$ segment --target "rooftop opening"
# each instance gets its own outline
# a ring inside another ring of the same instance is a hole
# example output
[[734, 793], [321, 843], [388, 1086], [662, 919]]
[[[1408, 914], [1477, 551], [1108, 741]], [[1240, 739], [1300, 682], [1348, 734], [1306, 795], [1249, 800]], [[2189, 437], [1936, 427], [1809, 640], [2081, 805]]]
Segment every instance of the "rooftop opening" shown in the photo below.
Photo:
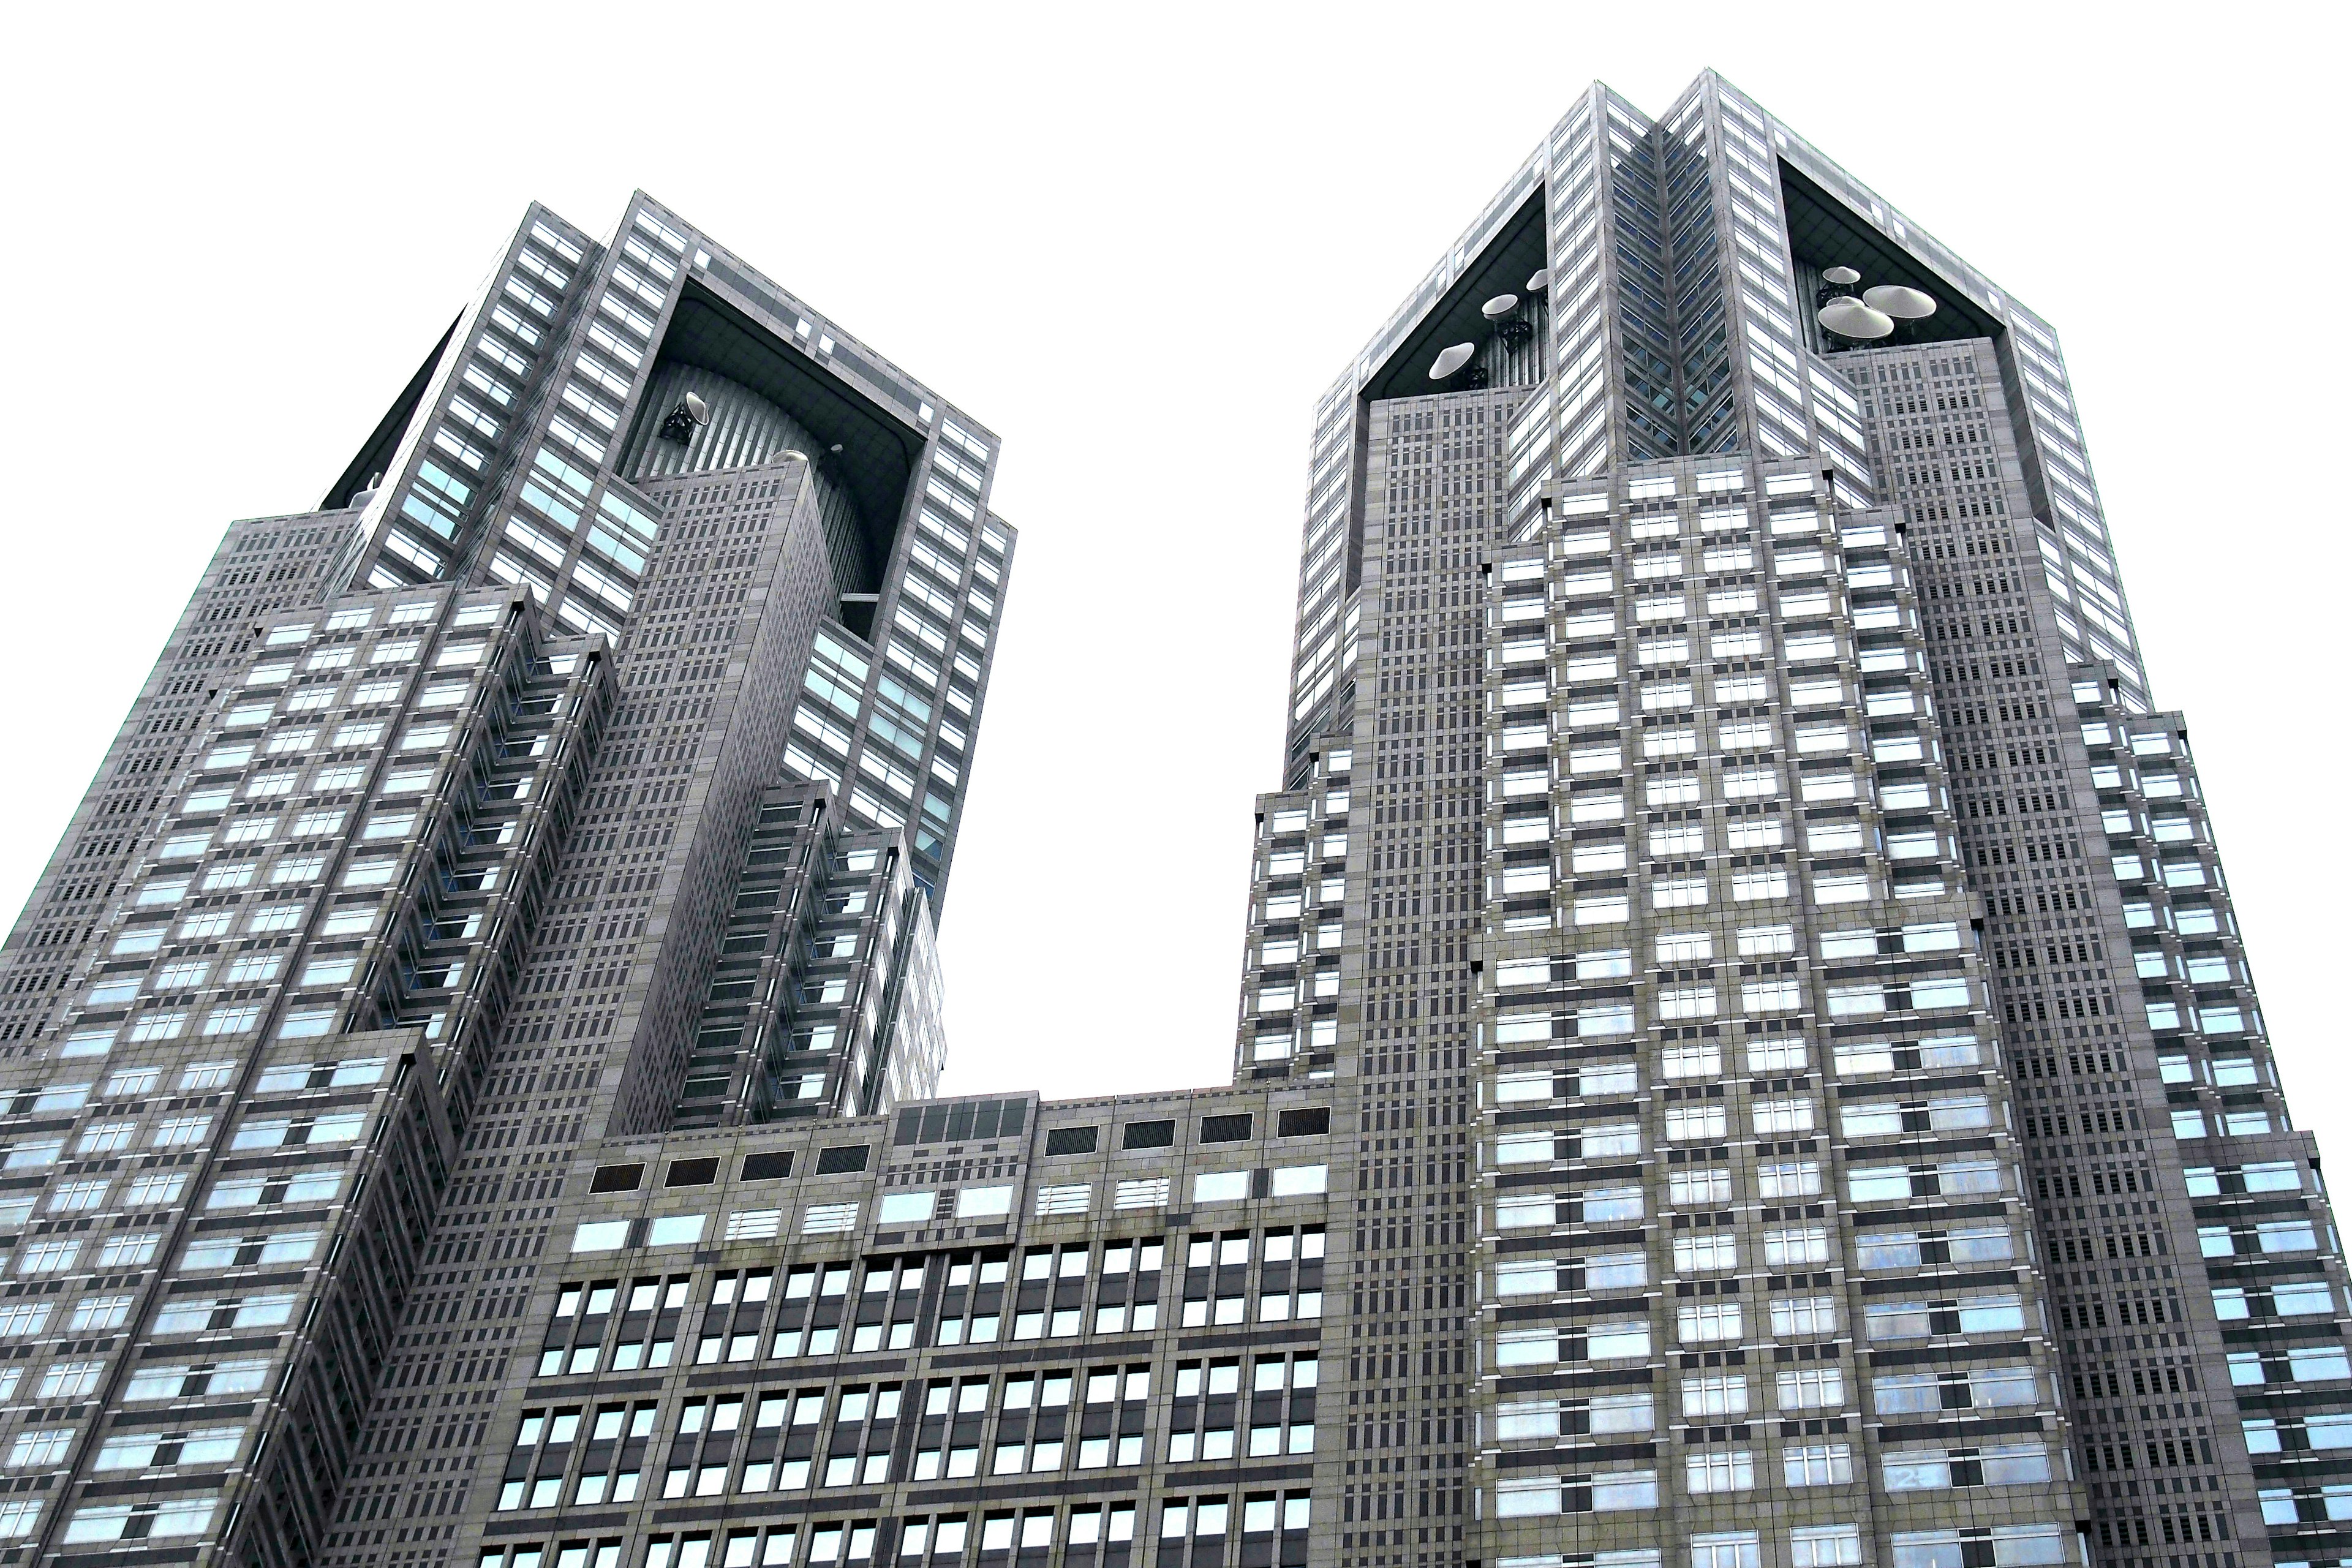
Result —
[[1895, 336], [1864, 345], [1872, 348], [1984, 338], [1999, 340], [2006, 329], [1969, 300], [1962, 289], [1870, 224], [1845, 203], [1783, 161], [1779, 164], [1783, 202], [1802, 297], [1801, 319], [1815, 352], [1830, 352], [1813, 315], [1813, 296], [1825, 268], [1843, 264], [1863, 275], [1855, 290], [1880, 285], [1901, 285], [1921, 289], [1936, 299], [1937, 310], [1923, 320], [1900, 323]]
[[[908, 480], [919, 458], [924, 438], [895, 415], [825, 370], [813, 355], [782, 340], [698, 283], [688, 281], [660, 342], [655, 369], [679, 364], [709, 372], [756, 394], [808, 433], [817, 447], [808, 454], [822, 475], [848, 496], [865, 534], [867, 556], [877, 572], [888, 559], [905, 506]], [[659, 438], [655, 433], [670, 410], [650, 397], [642, 400], [624, 451]]]
[[[1461, 385], [1432, 382], [1428, 372], [1442, 351], [1454, 344], [1468, 343], [1484, 348], [1496, 336], [1496, 324], [1482, 314], [1483, 304], [1506, 293], [1526, 300], [1528, 280], [1546, 266], [1543, 193], [1539, 186], [1505, 224], [1482, 253], [1465, 270], [1419, 325], [1373, 374], [1361, 395], [1369, 401], [1466, 389]], [[1533, 338], [1539, 346], [1544, 335], [1538, 331]]]

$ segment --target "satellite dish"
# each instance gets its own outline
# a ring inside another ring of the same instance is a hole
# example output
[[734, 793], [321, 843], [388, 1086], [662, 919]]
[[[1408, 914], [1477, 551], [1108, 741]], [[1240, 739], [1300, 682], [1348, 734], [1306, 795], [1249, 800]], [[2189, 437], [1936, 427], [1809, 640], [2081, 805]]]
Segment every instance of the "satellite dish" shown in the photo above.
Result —
[[840, 454], [844, 449], [843, 445], [839, 443], [835, 443], [830, 446], [829, 450], [832, 454]]
[[1817, 321], [1828, 331], [1849, 339], [1865, 341], [1887, 337], [1894, 330], [1894, 321], [1889, 316], [1851, 295], [1832, 298], [1817, 310]]
[[1511, 313], [1517, 307], [1518, 298], [1516, 294], [1505, 293], [1489, 299], [1481, 307], [1483, 315], [1489, 321], [1496, 321]]
[[809, 461], [807, 455], [796, 448], [785, 448], [776, 455], [775, 461], [797, 461], [804, 463]]
[[658, 438], [680, 446], [690, 446], [697, 429], [709, 425], [709, 406], [702, 397], [690, 391], [683, 395], [663, 417], [656, 432]]
[[1457, 372], [1475, 356], [1477, 348], [1473, 343], [1458, 343], [1444, 350], [1430, 367], [1429, 379], [1441, 382]]
[[1526, 291], [1530, 294], [1545, 292], [1549, 289], [1550, 279], [1550, 270], [1547, 268], [1538, 269], [1528, 280], [1525, 286]]
[[1823, 273], [1824, 279], [1832, 284], [1848, 286], [1859, 281], [1860, 274], [1853, 268], [1840, 265], [1826, 268]]
[[1933, 297], [1919, 289], [1899, 285], [1879, 285], [1865, 290], [1862, 298], [1866, 306], [1898, 321], [1920, 320], [1931, 315], [1937, 310], [1937, 302]]

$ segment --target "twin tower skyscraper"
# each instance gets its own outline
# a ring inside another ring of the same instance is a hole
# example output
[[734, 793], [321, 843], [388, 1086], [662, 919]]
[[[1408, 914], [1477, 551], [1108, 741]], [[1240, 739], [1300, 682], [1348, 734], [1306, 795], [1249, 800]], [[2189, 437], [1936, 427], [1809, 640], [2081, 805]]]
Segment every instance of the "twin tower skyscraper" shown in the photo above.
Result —
[[538, 208], [314, 511], [233, 524], [10, 937], [0, 971], [0, 1562], [586, 1568], [2236, 1568], [2352, 1562], [2352, 1374], [2344, 1264], [2311, 1140], [2290, 1122], [2185, 735], [2149, 695], [2053, 330], [1712, 73], [1654, 121], [1597, 85], [1580, 98], [1318, 405], [1281, 787], [1260, 802], [1232, 1086], [1098, 1100], [938, 1096], [945, 1054], [935, 941], [1015, 545], [988, 503], [997, 437], [642, 194], [603, 241]]

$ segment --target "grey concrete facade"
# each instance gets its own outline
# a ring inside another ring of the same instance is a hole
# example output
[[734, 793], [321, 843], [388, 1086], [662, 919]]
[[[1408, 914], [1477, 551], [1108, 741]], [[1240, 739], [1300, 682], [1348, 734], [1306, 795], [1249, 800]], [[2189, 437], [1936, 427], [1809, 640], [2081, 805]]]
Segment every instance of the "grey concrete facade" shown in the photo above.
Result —
[[[1656, 121], [1597, 86], [1559, 125], [1324, 399], [1311, 458], [1285, 794], [1268, 797], [1239, 1058], [1255, 1081], [1423, 1064], [1401, 1110], [1433, 1169], [1453, 1087], [1440, 1065], [1465, 992], [1479, 1121], [1480, 1379], [1404, 1393], [1433, 1417], [1465, 1397], [1484, 1415], [1461, 1553], [1511, 1564], [1838, 1563], [2335, 1561], [2342, 1542], [2327, 1450], [2344, 1397], [2342, 1261], [2308, 1139], [2290, 1131], [2177, 717], [2152, 711], [2053, 332], [1718, 77], [1706, 76]], [[1881, 348], [1827, 336], [1812, 313], [1837, 266], [1933, 294], [1942, 308]], [[1429, 1562], [1447, 1529], [1351, 1531], [1342, 1501], [1343, 1561]], [[1450, 954], [1465, 806], [1485, 866], [1465, 952]], [[1538, 297], [1549, 357], [1533, 370], [1501, 340]], [[1458, 1463], [1444, 1446], [1403, 1443], [1410, 1462]], [[1476, 790], [1448, 777], [1469, 741]]]
[[[1281, 789], [1261, 798], [1231, 1087], [1105, 1100], [943, 1098], [936, 935], [1014, 540], [987, 506], [994, 436], [645, 195], [602, 242], [534, 207], [484, 287], [312, 514], [234, 524], [0, 958], [0, 1561], [572, 1568], [2236, 1568], [2352, 1556], [2347, 1284], [2311, 1139], [2290, 1123], [2179, 718], [2152, 707], [2051, 329], [1711, 73], [1654, 121], [1599, 85], [1583, 95], [1318, 406]], [[1835, 266], [1935, 295], [1937, 314], [1873, 346], [1824, 334], [1813, 308]]]
[[[377, 1543], [335, 1524], [370, 1501], [368, 1460], [434, 1407], [436, 1447], [471, 1441], [507, 1379], [503, 1321], [525, 1306], [572, 1150], [637, 1130], [877, 1111], [935, 1085], [941, 1055], [934, 933], [1013, 535], [984, 505], [993, 442], [977, 424], [639, 196], [608, 246], [534, 208], [486, 286], [313, 515], [235, 525], [9, 945], [9, 1268], [14, 1506], [0, 1517], [0, 1551], [19, 1557], [310, 1562]], [[764, 827], [793, 815], [800, 877], [772, 875]], [[462, 1504], [462, 1490], [429, 1489], [409, 1510], [430, 1520]], [[458, 1357], [429, 1325], [463, 1314]], [[445, 1552], [455, 1520], [418, 1533]]]

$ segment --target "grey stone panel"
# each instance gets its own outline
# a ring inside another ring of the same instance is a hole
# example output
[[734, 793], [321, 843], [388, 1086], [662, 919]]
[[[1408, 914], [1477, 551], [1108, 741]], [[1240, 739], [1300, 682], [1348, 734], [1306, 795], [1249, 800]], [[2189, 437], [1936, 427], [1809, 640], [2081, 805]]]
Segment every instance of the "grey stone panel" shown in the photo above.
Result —
[[246, 520], [231, 525], [203, 575], [10, 933], [0, 963], [0, 1052], [32, 1053], [56, 1016], [66, 983], [88, 960], [96, 921], [131, 868], [138, 847], [164, 805], [164, 793], [199, 732], [208, 706], [256, 639], [259, 623], [277, 611], [315, 600], [328, 561], [351, 530], [352, 513], [332, 512]]
[[[2195, 1500], [2160, 1515], [2152, 1529], [2260, 1540], [2263, 1485], [2292, 1490], [2298, 1478], [2247, 1456], [2245, 1421], [2275, 1423], [2274, 1372], [2240, 1395], [2228, 1357], [2260, 1342], [2320, 1347], [2342, 1342], [2341, 1285], [2328, 1311], [2284, 1316], [2268, 1335], [2252, 1330], [2268, 1279], [2334, 1284], [2343, 1268], [2333, 1249], [2262, 1251], [2228, 1235], [2247, 1202], [2192, 1193], [2186, 1171], [2284, 1167], [2279, 1212], [2325, 1214], [2325, 1194], [2292, 1136], [2241, 945], [2221, 937], [2233, 924], [2179, 719], [2129, 710], [2107, 670], [2068, 664], [2060, 620], [2083, 613], [2054, 595], [2044, 556], [2060, 554], [2043, 487], [2027, 484], [2013, 356], [1978, 340], [1843, 355], [1862, 391], [1885, 480], [1908, 521], [1972, 882], [1981, 900], [2006, 1033], [2023, 1090], [2021, 1126], [2059, 1311], [2094, 1516], [2106, 1539], [2137, 1546], [2150, 1489], [2178, 1478]], [[2214, 941], [2167, 931], [2182, 906], [2199, 910]], [[2192, 947], [2217, 974], [2202, 988], [2189, 979]], [[2314, 1388], [2295, 1404], [2322, 1414], [2336, 1402]], [[2143, 948], [2158, 961], [2147, 981], [2135, 973]], [[2151, 801], [2141, 790], [2151, 771], [2167, 793]], [[2200, 1237], [2216, 1215], [2225, 1238]], [[2198, 1131], [2176, 1134], [2176, 1108]], [[2228, 1115], [2251, 1131], [2224, 1137]]]

